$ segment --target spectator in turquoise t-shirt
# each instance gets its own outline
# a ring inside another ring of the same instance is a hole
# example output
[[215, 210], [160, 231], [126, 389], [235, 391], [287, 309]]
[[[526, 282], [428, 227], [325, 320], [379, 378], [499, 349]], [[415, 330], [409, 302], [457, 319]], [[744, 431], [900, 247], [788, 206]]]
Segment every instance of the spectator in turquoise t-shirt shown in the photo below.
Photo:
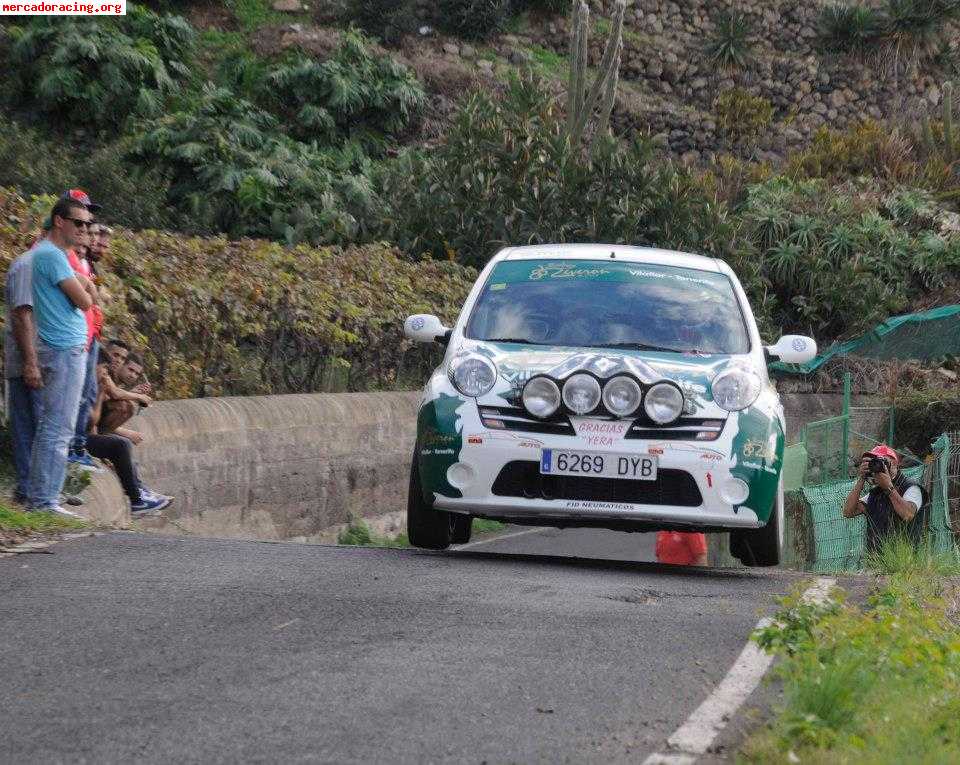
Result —
[[86, 368], [87, 327], [83, 312], [97, 301], [96, 289], [90, 280], [74, 272], [69, 263], [65, 250], [84, 243], [92, 217], [90, 211], [81, 203], [71, 199], [60, 199], [52, 209], [50, 233], [33, 250], [32, 271], [33, 309], [37, 331], [37, 355], [42, 377], [42, 386], [38, 391], [38, 416], [32, 451], [27, 490], [29, 508], [75, 517], [80, 517], [59, 505], [59, 497], [65, 476], [68, 446], [74, 434]]

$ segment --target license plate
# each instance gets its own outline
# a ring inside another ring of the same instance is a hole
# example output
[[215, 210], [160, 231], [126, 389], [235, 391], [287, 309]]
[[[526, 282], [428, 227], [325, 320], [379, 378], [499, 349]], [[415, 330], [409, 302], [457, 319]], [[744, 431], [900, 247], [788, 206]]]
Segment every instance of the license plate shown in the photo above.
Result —
[[543, 449], [541, 453], [540, 474], [585, 476], [620, 479], [641, 480], [656, 480], [658, 464], [656, 456], [644, 455], [590, 452], [550, 449]]

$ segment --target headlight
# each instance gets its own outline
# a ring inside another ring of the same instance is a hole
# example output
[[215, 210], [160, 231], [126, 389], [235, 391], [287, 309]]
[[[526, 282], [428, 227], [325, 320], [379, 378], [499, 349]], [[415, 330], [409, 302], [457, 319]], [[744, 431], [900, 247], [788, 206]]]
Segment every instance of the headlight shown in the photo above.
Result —
[[674, 422], [681, 414], [683, 410], [684, 399], [681, 390], [674, 384], [662, 382], [654, 385], [648, 390], [644, 398], [644, 409], [648, 417], [657, 424], [664, 425]]
[[641, 404], [642, 392], [639, 385], [631, 377], [619, 376], [608, 381], [604, 387], [602, 397], [604, 404], [609, 412], [619, 417], [624, 417], [635, 412]]
[[478, 397], [484, 395], [494, 386], [497, 376], [497, 372], [493, 363], [484, 358], [476, 356], [469, 356], [461, 360], [454, 362], [451, 371], [451, 377], [454, 384], [460, 392], [469, 397]]
[[534, 377], [527, 382], [523, 390], [522, 397], [523, 405], [529, 413], [538, 418], [546, 418], [551, 416], [559, 409], [561, 402], [561, 396], [559, 388], [553, 380], [545, 377]]
[[756, 400], [760, 393], [761, 387], [761, 381], [758, 375], [751, 370], [739, 367], [735, 367], [726, 370], [717, 375], [711, 384], [713, 399], [721, 408], [732, 412], [747, 408]]
[[593, 411], [601, 401], [601, 390], [598, 381], [593, 377], [587, 374], [580, 373], [572, 376], [565, 382], [562, 395], [563, 401], [570, 410], [576, 414], [583, 415]]

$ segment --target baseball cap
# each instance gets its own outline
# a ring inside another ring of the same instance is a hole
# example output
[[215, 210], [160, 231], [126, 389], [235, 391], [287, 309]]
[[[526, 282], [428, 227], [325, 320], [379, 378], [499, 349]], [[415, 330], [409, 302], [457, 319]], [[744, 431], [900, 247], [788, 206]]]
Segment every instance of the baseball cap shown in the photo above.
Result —
[[889, 459], [898, 465], [900, 460], [895, 450], [884, 444], [879, 444], [863, 454], [864, 456], [868, 455], [876, 457]]
[[83, 205], [92, 212], [97, 212], [101, 210], [102, 206], [93, 202], [90, 198], [87, 192], [82, 189], [68, 189], [61, 195], [61, 199], [72, 199]]

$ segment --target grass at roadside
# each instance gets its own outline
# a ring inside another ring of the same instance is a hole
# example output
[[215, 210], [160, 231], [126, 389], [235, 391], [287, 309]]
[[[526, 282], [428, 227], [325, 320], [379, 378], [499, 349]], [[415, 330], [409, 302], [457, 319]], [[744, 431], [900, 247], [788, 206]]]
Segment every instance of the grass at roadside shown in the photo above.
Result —
[[[337, 544], [377, 547], [410, 547], [409, 541], [405, 533], [394, 537], [381, 536], [373, 533], [367, 524], [362, 520], [357, 520], [352, 523], [338, 535]], [[496, 532], [504, 528], [505, 524], [492, 520], [473, 518], [472, 534], [476, 535]]]
[[44, 512], [26, 512], [14, 509], [4, 504], [0, 504], [0, 531], [13, 532], [23, 534], [40, 533], [81, 528], [86, 527], [84, 522], [75, 520]]
[[758, 644], [784, 658], [777, 670], [784, 687], [783, 705], [769, 725], [752, 736], [741, 750], [739, 763], [799, 762], [806, 763], [960, 763], [960, 582], [952, 578], [960, 572], [955, 559], [918, 552], [894, 540], [870, 560], [883, 575], [864, 605], [846, 602], [841, 594], [832, 604], [818, 607], [801, 603], [799, 592], [782, 600], [776, 624], [755, 634]]

